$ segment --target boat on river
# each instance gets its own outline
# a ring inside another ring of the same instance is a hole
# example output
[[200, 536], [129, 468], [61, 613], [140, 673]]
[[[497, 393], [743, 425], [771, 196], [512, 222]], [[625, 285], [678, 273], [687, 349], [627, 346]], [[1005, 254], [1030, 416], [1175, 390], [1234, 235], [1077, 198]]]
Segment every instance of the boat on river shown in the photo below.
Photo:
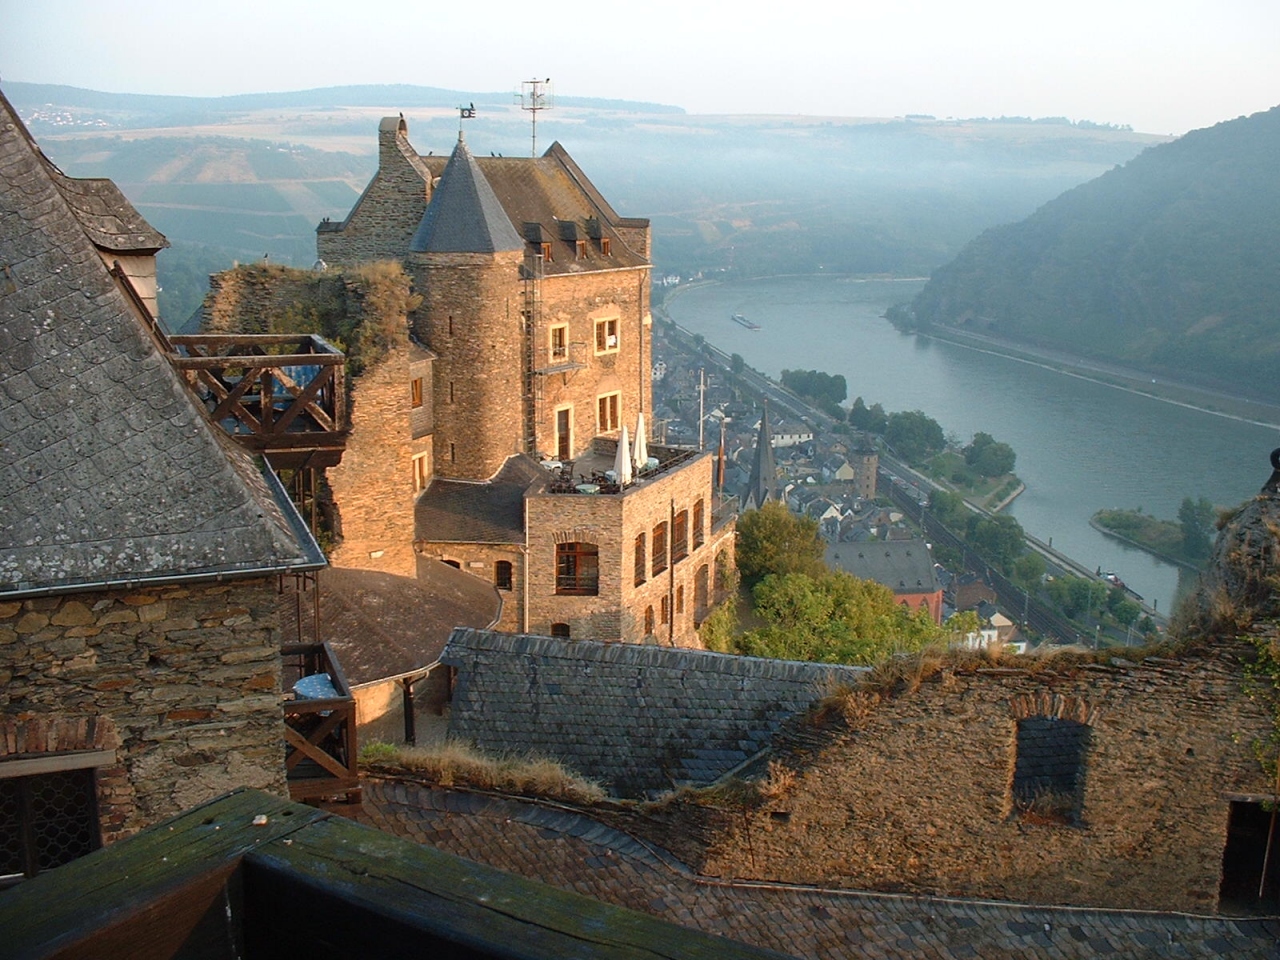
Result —
[[744, 327], [750, 330], [760, 330], [760, 325], [749, 320], [743, 314], [733, 314], [732, 319]]

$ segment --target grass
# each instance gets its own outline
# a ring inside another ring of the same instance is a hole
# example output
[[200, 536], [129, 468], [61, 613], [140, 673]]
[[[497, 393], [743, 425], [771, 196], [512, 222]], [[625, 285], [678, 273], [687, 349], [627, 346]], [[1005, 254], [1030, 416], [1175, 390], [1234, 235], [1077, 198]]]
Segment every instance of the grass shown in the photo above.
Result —
[[587, 804], [604, 800], [607, 796], [601, 785], [580, 776], [554, 760], [532, 755], [487, 755], [460, 741], [448, 740], [430, 747], [402, 747], [378, 742], [367, 744], [360, 752], [359, 761], [362, 769], [370, 773], [415, 775], [444, 787], [469, 787], [474, 789]]

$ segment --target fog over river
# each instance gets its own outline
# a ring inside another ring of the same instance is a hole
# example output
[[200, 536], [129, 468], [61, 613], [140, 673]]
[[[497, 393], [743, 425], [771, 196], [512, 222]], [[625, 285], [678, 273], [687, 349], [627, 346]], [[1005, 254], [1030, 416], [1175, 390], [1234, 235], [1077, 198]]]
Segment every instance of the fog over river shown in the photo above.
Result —
[[[881, 403], [888, 412], [920, 409], [939, 422], [948, 435], [967, 439], [982, 430], [1015, 448], [1018, 474], [1028, 488], [1008, 510], [1027, 531], [1089, 567], [1115, 571], [1138, 593], [1168, 613], [1179, 585], [1179, 569], [1101, 535], [1089, 526], [1089, 517], [1101, 507], [1137, 508], [1164, 519], [1174, 519], [1184, 496], [1205, 496], [1220, 506], [1234, 505], [1254, 495], [1269, 476], [1268, 452], [1280, 444], [1280, 431], [1171, 404], [1020, 361], [896, 331], [882, 316], [889, 305], [911, 299], [923, 281], [861, 281], [794, 277], [710, 284], [683, 289], [667, 303], [669, 315], [683, 326], [776, 379], [784, 368], [815, 369], [846, 376], [850, 396]], [[754, 332], [730, 319], [737, 312], [761, 326]]]

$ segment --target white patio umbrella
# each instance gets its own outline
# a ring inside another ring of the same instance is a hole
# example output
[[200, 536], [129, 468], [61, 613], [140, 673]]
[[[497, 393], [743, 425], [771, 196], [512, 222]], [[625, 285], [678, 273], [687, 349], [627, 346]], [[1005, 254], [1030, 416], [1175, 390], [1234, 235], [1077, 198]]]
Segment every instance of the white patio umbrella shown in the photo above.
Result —
[[634, 446], [633, 463], [637, 473], [646, 466], [648, 458], [644, 416], [643, 411], [639, 411]]
[[632, 467], [630, 455], [630, 446], [626, 424], [621, 427], [621, 434], [616, 454], [614, 468], [619, 484], [624, 486], [632, 482]]

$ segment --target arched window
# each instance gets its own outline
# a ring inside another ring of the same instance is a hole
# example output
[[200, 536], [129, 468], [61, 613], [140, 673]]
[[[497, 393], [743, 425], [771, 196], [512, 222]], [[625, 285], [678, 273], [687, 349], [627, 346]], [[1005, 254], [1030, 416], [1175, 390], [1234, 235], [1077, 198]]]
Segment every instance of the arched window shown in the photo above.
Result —
[[447, 565], [448, 565], [456, 569], [461, 569], [460, 561], [450, 559], [446, 559], [442, 561]]
[[598, 548], [595, 543], [574, 542], [556, 544], [556, 593], [562, 595], [597, 595], [599, 583], [598, 564]]
[[692, 534], [693, 546], [695, 549], [703, 545], [705, 537], [704, 526], [705, 528], [705, 509], [703, 500], [699, 499], [694, 503], [692, 518]]
[[687, 557], [689, 551], [688, 544], [688, 522], [689, 518], [688, 511], [680, 511], [675, 516], [672, 537], [672, 563], [676, 562]]
[[634, 585], [639, 586], [646, 582], [646, 535], [642, 532], [636, 536], [634, 547]]
[[495, 586], [501, 590], [511, 590], [513, 583], [513, 566], [510, 561], [500, 560], [495, 562], [494, 569], [494, 578]]
[[557, 622], [551, 624], [551, 636], [553, 637], [569, 639], [571, 636], [569, 623]]
[[656, 576], [666, 570], [668, 565], [667, 548], [667, 522], [663, 521], [656, 525], [652, 533], [652, 574]]
[[654, 634], [655, 622], [655, 614], [653, 606], [649, 605], [645, 610], [644, 619], [644, 634], [649, 635]]

